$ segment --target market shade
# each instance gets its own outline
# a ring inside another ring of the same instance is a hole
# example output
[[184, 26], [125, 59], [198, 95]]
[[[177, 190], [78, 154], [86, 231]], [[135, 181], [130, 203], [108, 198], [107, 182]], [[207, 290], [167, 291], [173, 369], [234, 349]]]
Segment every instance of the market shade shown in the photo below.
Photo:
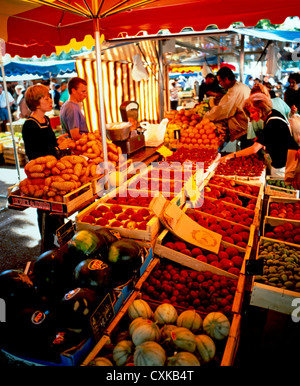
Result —
[[25, 62], [17, 61], [13, 60], [6, 64], [4, 66], [6, 76], [26, 75], [28, 74], [37, 75], [48, 78], [55, 77], [58, 75], [69, 74], [75, 72], [75, 60], [65, 61], [48, 61], [43, 63]]
[[[122, 2], [114, 0], [93, 1], [89, 0], [69, 0], [68, 2], [48, 1], [54, 4], [65, 4], [67, 12], [47, 6], [37, 6], [21, 0], [0, 0], [0, 36], [6, 43], [6, 52], [12, 56], [17, 55], [24, 57], [39, 56], [43, 54], [49, 55], [55, 51], [55, 46], [67, 45], [73, 37], [78, 41], [83, 40], [86, 35], [93, 35], [93, 24], [96, 19], [100, 20], [100, 31], [107, 39], [116, 38], [121, 33], [133, 36], [144, 30], [149, 34], [155, 34], [162, 29], [167, 29], [172, 33], [178, 33], [185, 27], [191, 27], [195, 30], [200, 31], [206, 28], [210, 24], [215, 24], [220, 28], [227, 28], [234, 22], [242, 21], [246, 26], [254, 26], [261, 19], [269, 19], [272, 23], [281, 24], [288, 16], [299, 16], [299, 4], [295, 1], [284, 3], [280, 0], [265, 0], [264, 2], [253, 0], [250, 7], [249, 2], [233, 0], [217, 0], [213, 2], [206, 0], [153, 0], [149, 4], [142, 6], [143, 2], [132, 0]], [[88, 12], [85, 3], [92, 7], [93, 3], [102, 4], [101, 12], [96, 11], [93, 17]], [[137, 9], [125, 10], [131, 5], [137, 4]], [[77, 10], [71, 9], [74, 5]]]

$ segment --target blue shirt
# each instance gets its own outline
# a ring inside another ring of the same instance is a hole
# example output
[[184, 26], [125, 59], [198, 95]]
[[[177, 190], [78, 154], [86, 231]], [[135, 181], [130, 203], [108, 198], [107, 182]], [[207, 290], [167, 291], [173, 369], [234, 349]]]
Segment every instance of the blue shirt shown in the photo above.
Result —
[[71, 101], [66, 101], [62, 106], [60, 112], [61, 123], [63, 130], [71, 136], [70, 131], [71, 130], [75, 128], [79, 128], [79, 134], [88, 133], [88, 130], [89, 132], [87, 125], [86, 120], [84, 116], [81, 111], [79, 104], [76, 103]]

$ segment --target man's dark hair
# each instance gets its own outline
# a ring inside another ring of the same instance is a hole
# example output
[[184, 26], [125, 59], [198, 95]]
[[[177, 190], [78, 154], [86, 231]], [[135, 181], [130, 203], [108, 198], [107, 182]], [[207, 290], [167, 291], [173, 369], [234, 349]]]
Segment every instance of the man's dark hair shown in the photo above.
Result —
[[72, 90], [73, 89], [77, 89], [80, 84], [87, 85], [87, 82], [83, 79], [79, 77], [74, 77], [73, 79], [72, 77], [68, 83], [68, 89], [70, 95]]
[[219, 76], [223, 81], [226, 77], [229, 81], [233, 81], [235, 78], [235, 76], [233, 72], [230, 68], [227, 67], [223, 67], [218, 71], [217, 76]]
[[295, 80], [297, 84], [300, 83], [300, 75], [297, 73], [294, 73], [290, 74], [288, 78], [288, 82], [291, 80]]

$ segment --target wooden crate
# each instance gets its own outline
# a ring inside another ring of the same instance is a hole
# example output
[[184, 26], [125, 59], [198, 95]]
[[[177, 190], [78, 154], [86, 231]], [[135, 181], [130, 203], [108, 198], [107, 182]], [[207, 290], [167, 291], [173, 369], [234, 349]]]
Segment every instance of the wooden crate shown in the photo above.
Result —
[[[244, 226], [246, 225], [241, 225], [231, 221], [222, 219], [213, 215], [203, 212], [201, 212], [201, 216], [206, 219], [213, 218], [218, 222], [223, 221], [223, 220], [233, 225], [239, 225], [247, 231], [249, 232], [249, 238], [247, 244], [248, 246], [252, 247], [253, 245], [256, 228], [257, 227], [253, 224], [250, 225], [250, 227]], [[184, 213], [189, 214], [193, 214], [194, 209], [188, 208], [190, 207], [184, 207], [183, 209]]]
[[[15, 165], [16, 163], [14, 151], [12, 147], [8, 147], [4, 146], [3, 149], [3, 155], [5, 163], [8, 164]], [[17, 149], [17, 153], [18, 159], [20, 166], [25, 166], [27, 159], [24, 149], [18, 148]]]
[[[266, 215], [272, 217], [274, 216], [270, 216], [270, 204], [273, 203], [278, 203], [291, 204], [300, 203], [300, 199], [294, 198], [288, 198], [282, 197], [270, 196], [268, 200]], [[294, 219], [290, 219], [286, 218], [286, 219], [291, 220], [293, 220]], [[294, 220], [299, 222], [299, 218], [298, 220]], [[273, 218], [277, 218], [279, 217], [275, 217]]]
[[92, 191], [91, 183], [86, 183], [88, 184], [83, 185], [77, 189], [63, 196], [63, 202], [57, 202], [40, 199], [32, 197], [27, 197], [22, 195], [18, 185], [13, 186], [8, 189], [8, 201], [11, 208], [23, 208], [25, 209], [29, 207], [36, 208], [55, 213], [60, 214], [70, 215], [79, 210], [83, 208], [94, 200], [94, 197]]
[[[127, 312], [130, 305], [134, 300], [140, 298], [140, 294], [139, 291], [134, 291], [115, 318], [109, 326], [100, 341], [95, 345], [91, 351], [83, 361], [81, 366], [88, 366], [91, 361], [98, 357], [105, 355], [106, 346], [113, 344], [117, 334], [120, 330], [125, 329], [129, 326], [129, 322]], [[229, 335], [226, 340], [217, 342], [215, 340], [217, 347], [221, 345], [220, 355], [223, 351], [222, 359], [220, 361], [220, 366], [232, 366], [234, 362], [235, 356], [238, 348], [240, 333], [240, 324], [241, 320], [240, 315], [234, 314], [231, 321], [231, 325]], [[151, 304], [150, 305], [155, 311], [155, 306]], [[205, 364], [201, 365], [205, 367]]]
[[[224, 275], [224, 274], [228, 275], [232, 278], [237, 278], [237, 275], [228, 272], [212, 265], [198, 260], [194, 258], [184, 254], [178, 251], [176, 251], [163, 245], [164, 240], [170, 232], [166, 229], [164, 229], [157, 238], [154, 248], [154, 254], [158, 256], [167, 258], [180, 264], [186, 265], [190, 268], [200, 270], [204, 270], [205, 269], [210, 270], [214, 273], [220, 275]], [[246, 257], [246, 249], [234, 245], [240, 253]], [[220, 242], [226, 247], [233, 245], [222, 241]]]
[[266, 178], [265, 194], [271, 196], [283, 197], [290, 198], [299, 198], [299, 190], [293, 189], [288, 189], [283, 187], [279, 187], [272, 185], [267, 182], [270, 180], [275, 180], [284, 181], [284, 178], [268, 176]]
[[[290, 290], [277, 287], [255, 281], [255, 277], [254, 275], [252, 284], [250, 304], [252, 305], [286, 314], [292, 314], [296, 307], [294, 303], [295, 299], [300, 299], [300, 292]], [[256, 254], [256, 258], [258, 259], [260, 243], [269, 242], [272, 244], [281, 242], [276, 240], [263, 237], [261, 237], [258, 246]], [[292, 243], [283, 242], [284, 244], [292, 247], [300, 251], [300, 246]]]
[[[117, 231], [121, 237], [130, 238], [140, 240], [150, 241], [154, 240], [160, 229], [160, 223], [157, 217], [154, 216], [148, 221], [146, 230], [130, 229], [125, 228], [121, 227], [116, 227], [104, 226], [108, 229], [111, 229]], [[82, 222], [83, 217], [89, 214], [101, 204], [98, 200], [86, 208], [79, 213], [76, 217], [76, 230], [85, 229], [96, 231], [104, 227], [99, 225], [86, 223]], [[139, 207], [120, 205], [124, 209], [131, 208], [135, 210], [142, 209]], [[110, 207], [114, 204], [105, 204], [106, 206]]]
[[300, 226], [300, 222], [296, 220], [289, 219], [285, 219], [276, 217], [265, 216], [264, 218], [263, 227], [263, 232], [262, 236], [266, 236], [266, 232], [268, 231], [268, 226], [272, 227], [273, 228], [277, 226], [280, 226], [286, 223], [291, 223], [295, 228], [299, 228]]

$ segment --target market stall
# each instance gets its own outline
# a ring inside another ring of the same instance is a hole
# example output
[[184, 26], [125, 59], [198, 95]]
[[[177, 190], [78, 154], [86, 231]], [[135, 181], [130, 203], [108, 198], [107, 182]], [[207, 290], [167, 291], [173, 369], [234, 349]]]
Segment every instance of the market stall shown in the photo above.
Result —
[[[1, 350], [7, 357], [30, 364], [41, 364], [51, 366], [71, 366], [134, 365], [162, 366], [175, 365], [202, 366], [209, 369], [234, 365], [240, 342], [244, 307], [249, 306], [246, 295], [250, 294], [252, 304], [268, 309], [270, 302], [263, 299], [266, 293], [272, 296], [272, 308], [282, 313], [291, 312], [288, 307], [299, 294], [299, 257], [297, 232], [287, 216], [281, 233], [288, 239], [277, 238], [275, 229], [270, 230], [266, 241], [261, 231], [261, 221], [269, 215], [275, 218], [282, 200], [265, 195], [266, 181], [266, 168], [262, 159], [256, 156], [230, 160], [222, 167], [217, 163], [223, 131], [197, 118], [199, 126], [193, 136], [181, 136], [192, 140], [174, 151], [161, 147], [159, 162], [132, 172], [131, 165], [126, 164], [121, 175], [118, 147], [105, 147], [106, 143], [94, 133], [87, 134], [84, 142], [75, 142], [71, 147], [73, 154], [59, 159], [36, 160], [26, 165], [27, 178], [11, 190], [9, 197], [10, 204], [20, 208], [37, 207], [65, 214], [67, 218], [76, 213], [75, 224], [70, 220], [57, 232], [59, 248], [42, 255], [22, 271], [0, 273], [0, 297], [7, 300], [7, 323], [1, 323]], [[98, 169], [94, 159], [104, 160], [107, 149], [113, 166], [110, 175], [118, 176], [117, 189], [99, 193], [97, 187], [102, 186], [103, 169]], [[298, 216], [298, 198], [284, 202], [286, 214]], [[132, 11], [132, 15], [141, 16], [132, 22], [141, 23], [148, 9]], [[172, 12], [186, 9], [175, 2], [170, 14], [177, 22], [179, 16]], [[185, 3], [187, 10], [198, 10], [199, 2]], [[270, 15], [274, 16], [279, 9], [272, 1]], [[159, 12], [158, 8], [150, 8], [151, 17]], [[192, 139], [201, 139], [198, 149]], [[245, 12], [244, 18], [253, 17], [252, 12]], [[119, 21], [118, 13], [112, 20]], [[265, 212], [265, 201], [270, 206]], [[268, 225], [275, 226], [271, 218]], [[37, 169], [42, 175], [36, 176]]]

